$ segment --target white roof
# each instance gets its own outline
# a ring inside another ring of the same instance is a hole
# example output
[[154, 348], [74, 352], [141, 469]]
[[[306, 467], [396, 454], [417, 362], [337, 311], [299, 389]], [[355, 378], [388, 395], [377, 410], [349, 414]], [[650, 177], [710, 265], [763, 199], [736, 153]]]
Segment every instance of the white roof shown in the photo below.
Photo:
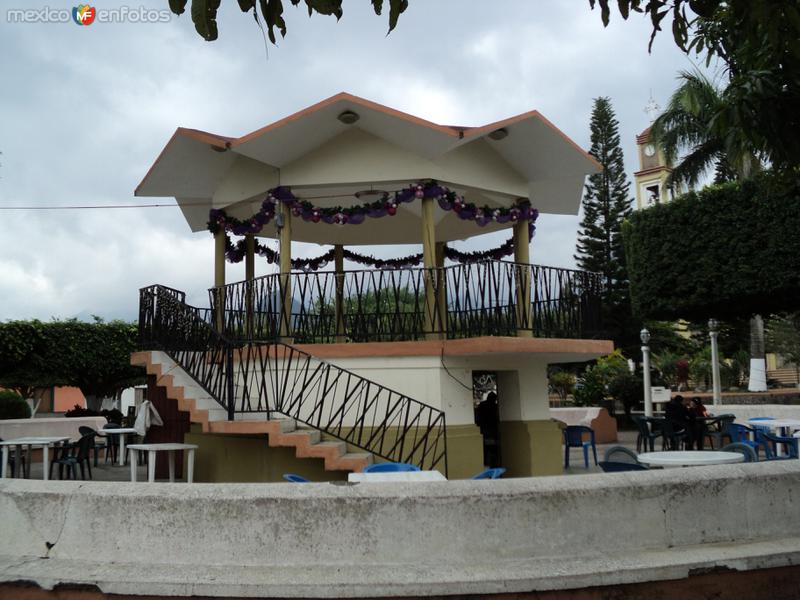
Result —
[[[464, 195], [466, 201], [482, 206], [510, 206], [525, 197], [542, 213], [578, 214], [585, 176], [600, 170], [599, 164], [535, 110], [476, 128], [438, 125], [344, 92], [242, 137], [232, 138], [179, 127], [135, 191], [137, 196], [175, 197], [192, 231], [205, 230], [210, 208], [223, 208], [232, 216], [248, 218], [257, 211], [268, 189], [288, 185], [296, 196], [320, 207], [363, 204], [353, 193], [369, 189], [393, 192], [415, 182], [432, 179]], [[334, 225], [293, 220], [293, 240], [325, 244], [340, 243], [349, 245], [419, 243], [421, 234], [419, 201], [400, 205], [396, 216], [365, 220], [364, 225]], [[509, 224], [490, 223], [482, 228], [436, 206], [436, 240], [448, 241], [506, 228]], [[358, 114], [358, 121], [348, 126], [336, 118], [346, 110]], [[269, 222], [259, 235], [275, 238], [275, 226]], [[489, 134], [503, 128], [508, 135], [500, 140], [490, 139]]]

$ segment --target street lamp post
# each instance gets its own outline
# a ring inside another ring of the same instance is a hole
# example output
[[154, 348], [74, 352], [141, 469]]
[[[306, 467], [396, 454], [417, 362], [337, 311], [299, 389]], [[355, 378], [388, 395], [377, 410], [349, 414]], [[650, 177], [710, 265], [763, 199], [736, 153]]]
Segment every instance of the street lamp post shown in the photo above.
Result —
[[641, 330], [640, 337], [642, 344], [641, 349], [643, 357], [643, 375], [644, 397], [644, 401], [645, 417], [653, 417], [652, 397], [650, 373], [650, 349], [649, 349], [650, 333], [646, 328]]
[[719, 364], [718, 341], [718, 330], [719, 324], [716, 319], [710, 318], [708, 324], [711, 343], [712, 365], [712, 379], [713, 401], [714, 406], [721, 404], [721, 394], [720, 375]]

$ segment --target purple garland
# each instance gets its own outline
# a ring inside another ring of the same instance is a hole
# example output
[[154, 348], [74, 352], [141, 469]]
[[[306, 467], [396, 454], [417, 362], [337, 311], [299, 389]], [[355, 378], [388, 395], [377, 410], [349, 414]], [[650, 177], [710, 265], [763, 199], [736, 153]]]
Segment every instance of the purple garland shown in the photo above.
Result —
[[346, 207], [319, 207], [296, 197], [287, 186], [279, 186], [269, 191], [258, 212], [248, 219], [241, 220], [227, 215], [223, 209], [210, 209], [207, 229], [214, 234], [223, 229], [236, 235], [257, 234], [275, 215], [277, 202], [282, 202], [291, 209], [293, 215], [308, 222], [347, 225], [362, 224], [367, 217], [376, 218], [395, 215], [399, 204], [412, 202], [416, 199], [429, 198], [436, 199], [443, 210], [456, 212], [461, 220], [472, 220], [482, 227], [493, 221], [500, 223], [515, 222], [521, 219], [528, 219], [532, 222], [538, 218], [538, 211], [530, 205], [529, 200], [521, 199], [512, 207], [481, 207], [465, 201], [463, 197], [433, 181], [411, 185], [392, 194], [385, 193], [381, 199], [371, 203]]
[[[464, 252], [445, 246], [444, 252], [447, 259], [463, 264], [476, 263], [491, 259], [499, 260], [514, 253], [513, 236], [497, 248], [482, 251]], [[423, 260], [422, 253], [390, 259], [379, 259], [372, 256], [356, 253], [344, 248], [343, 253], [344, 258], [356, 263], [380, 269], [398, 269], [419, 266]], [[293, 269], [297, 270], [316, 271], [324, 267], [334, 259], [334, 250], [332, 249], [317, 257], [292, 259], [291, 264]], [[246, 239], [241, 239], [234, 245], [226, 234], [226, 256], [228, 261], [232, 263], [238, 263], [242, 261], [246, 253]], [[266, 258], [268, 263], [276, 265], [279, 261], [279, 253], [255, 239], [255, 253]], [[533, 238], [535, 231], [535, 225], [530, 221], [529, 226], [529, 241]]]
[[[377, 218], [396, 215], [398, 204], [411, 202], [416, 199], [435, 198], [442, 210], [453, 211], [463, 220], [472, 220], [482, 227], [491, 222], [506, 223], [528, 218], [529, 226], [529, 240], [533, 238], [539, 212], [526, 200], [520, 198], [514, 206], [494, 208], [487, 206], [479, 207], [447, 188], [431, 181], [411, 185], [392, 194], [385, 193], [381, 199], [371, 203], [346, 207], [319, 207], [296, 197], [288, 187], [280, 186], [269, 191], [258, 212], [248, 219], [241, 220], [227, 215], [223, 209], [211, 209], [209, 213], [208, 229], [213, 235], [223, 230], [237, 235], [256, 234], [275, 217], [277, 202], [281, 202], [290, 207], [293, 215], [308, 222], [344, 225], [349, 224], [354, 225], [363, 223], [366, 217]], [[445, 246], [445, 258], [460, 263], [474, 263], [490, 259], [499, 260], [513, 253], [513, 237], [497, 248], [484, 251], [464, 252]], [[357, 263], [377, 268], [400, 268], [416, 266], [422, 264], [422, 253], [393, 259], [378, 259], [372, 256], [360, 254], [344, 249], [344, 258]], [[334, 251], [330, 250], [323, 255], [313, 258], [292, 260], [292, 269], [318, 271], [334, 258]], [[245, 256], [246, 248], [245, 240], [240, 240], [234, 245], [226, 234], [226, 255], [229, 262], [241, 262]], [[269, 263], [276, 263], [280, 260], [277, 252], [256, 241], [256, 253], [266, 258]]]

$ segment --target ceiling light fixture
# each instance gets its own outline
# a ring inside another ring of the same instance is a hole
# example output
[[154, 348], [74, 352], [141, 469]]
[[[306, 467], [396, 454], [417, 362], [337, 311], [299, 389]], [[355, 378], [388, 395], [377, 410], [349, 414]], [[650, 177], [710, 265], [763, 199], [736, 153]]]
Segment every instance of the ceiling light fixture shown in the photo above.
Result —
[[488, 136], [491, 139], [497, 141], [504, 139], [508, 136], [508, 131], [504, 128], [500, 128], [489, 133]]
[[347, 110], [338, 115], [337, 119], [344, 124], [349, 125], [356, 123], [360, 118], [359, 114], [349, 110]]

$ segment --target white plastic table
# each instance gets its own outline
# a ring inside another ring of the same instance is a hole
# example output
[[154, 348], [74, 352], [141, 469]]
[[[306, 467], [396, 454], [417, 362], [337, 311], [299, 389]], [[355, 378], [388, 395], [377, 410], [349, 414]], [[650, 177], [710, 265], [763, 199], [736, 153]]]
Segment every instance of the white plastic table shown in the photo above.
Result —
[[30, 460], [31, 455], [30, 450], [33, 447], [41, 446], [43, 450], [43, 480], [49, 480], [49, 449], [51, 445], [60, 444], [69, 440], [69, 436], [51, 436], [49, 437], [26, 437], [13, 439], [0, 442], [0, 446], [2, 446], [2, 469], [0, 475], [3, 478], [7, 477], [8, 464], [9, 460], [9, 449], [12, 445], [16, 447], [16, 460], [20, 459], [22, 446], [25, 448]]
[[379, 482], [418, 482], [447, 481], [446, 477], [438, 471], [435, 470], [431, 471], [417, 471], [395, 472], [348, 473], [348, 482], [362, 482], [366, 483]]
[[744, 462], [744, 455], [737, 452], [711, 451], [662, 451], [658, 452], [641, 453], [638, 457], [638, 462], [651, 466], [674, 467], [696, 466], [722, 464], [727, 464]]
[[175, 482], [175, 452], [182, 450], [188, 451], [187, 467], [187, 474], [186, 479], [187, 483], [192, 483], [194, 466], [195, 451], [198, 447], [198, 445], [178, 443], [154, 443], [150, 444], [132, 444], [128, 446], [132, 453], [130, 465], [131, 465], [131, 481], [136, 482], [136, 478], [138, 451], [148, 451], [148, 482], [154, 482], [155, 478], [155, 470], [156, 452], [161, 451], [167, 451], [169, 464], [169, 478], [170, 482]]
[[115, 428], [113, 429], [101, 429], [96, 432], [100, 435], [120, 435], [120, 443], [119, 454], [117, 463], [121, 466], [125, 464], [126, 438], [126, 434], [136, 434], [137, 430], [133, 428]]

